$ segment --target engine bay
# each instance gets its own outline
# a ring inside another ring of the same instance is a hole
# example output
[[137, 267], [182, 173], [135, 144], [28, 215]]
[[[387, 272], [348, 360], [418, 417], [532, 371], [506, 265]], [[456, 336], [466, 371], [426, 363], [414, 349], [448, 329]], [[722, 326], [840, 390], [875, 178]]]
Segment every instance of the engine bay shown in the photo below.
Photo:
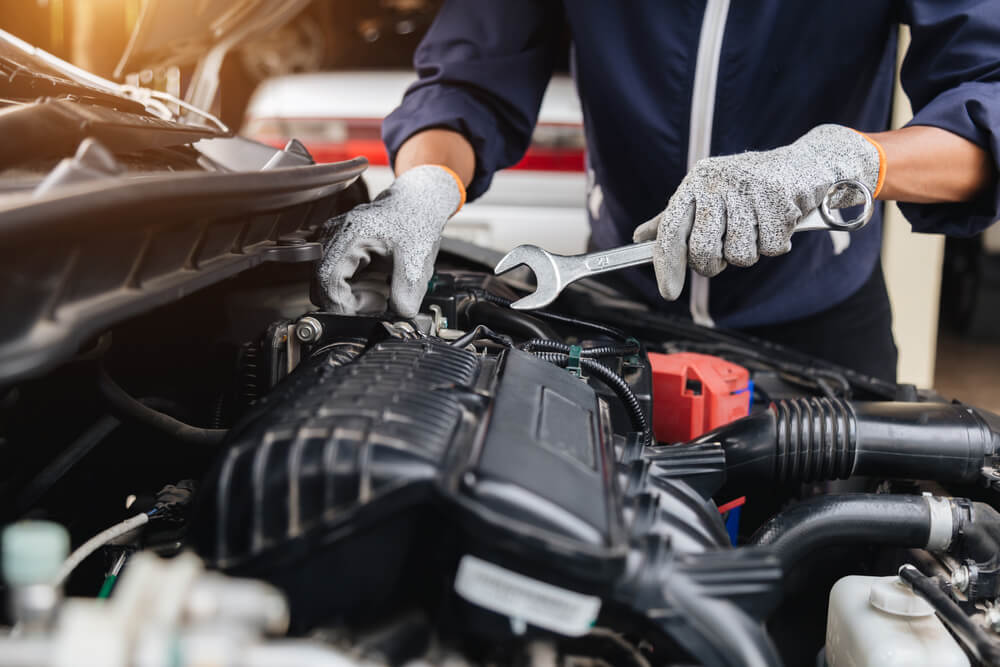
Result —
[[322, 311], [313, 272], [323, 222], [367, 199], [363, 158], [321, 165], [295, 140], [280, 150], [233, 136], [218, 121], [182, 122], [178, 99], [96, 79], [0, 32], [0, 60], [7, 69], [0, 120], [8, 135], [0, 206], [0, 482], [4, 608], [0, 623], [0, 665], [24, 666], [338, 665], [831, 665], [1000, 664], [1000, 515], [1000, 417], [927, 391], [865, 376], [762, 340], [662, 314], [603, 278], [575, 282], [546, 310], [518, 311], [509, 306], [534, 287], [523, 270], [494, 276], [499, 253], [445, 238], [418, 317], [344, 316]]
[[[253, 270], [102, 332], [66, 364], [4, 390], [5, 520], [43, 518], [69, 527], [73, 545], [139, 510], [149, 520], [93, 553], [65, 576], [69, 595], [96, 596], [111, 572], [125, 574], [111, 605], [150, 568], [149, 553], [232, 577], [263, 580], [287, 607], [281, 630], [336, 651], [345, 664], [777, 664], [798, 664], [829, 647], [833, 583], [845, 577], [909, 578], [944, 594], [944, 635], [961, 655], [989, 664], [993, 644], [985, 628], [998, 593], [1000, 518], [991, 507], [1000, 423], [992, 414], [814, 361], [765, 343], [656, 314], [597, 282], [570, 289], [552, 311], [524, 313], [506, 307], [525, 285], [489, 274], [480, 250], [449, 242], [418, 318], [344, 317], [312, 309], [306, 264], [275, 264]], [[196, 631], [179, 626], [169, 630], [178, 641]], [[12, 656], [18, 635], [0, 640]], [[289, 654], [278, 654], [265, 664], [288, 664]], [[58, 646], [63, 612], [50, 637]]]

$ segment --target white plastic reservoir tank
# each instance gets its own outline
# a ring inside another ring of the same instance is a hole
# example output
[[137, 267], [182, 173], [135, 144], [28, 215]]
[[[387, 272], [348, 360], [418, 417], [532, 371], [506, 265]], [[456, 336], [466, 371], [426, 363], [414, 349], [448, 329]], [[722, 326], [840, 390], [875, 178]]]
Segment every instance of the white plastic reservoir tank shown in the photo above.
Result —
[[970, 663], [966, 655], [927, 602], [896, 577], [847, 576], [839, 580], [831, 589], [825, 651], [829, 667], [968, 667]]

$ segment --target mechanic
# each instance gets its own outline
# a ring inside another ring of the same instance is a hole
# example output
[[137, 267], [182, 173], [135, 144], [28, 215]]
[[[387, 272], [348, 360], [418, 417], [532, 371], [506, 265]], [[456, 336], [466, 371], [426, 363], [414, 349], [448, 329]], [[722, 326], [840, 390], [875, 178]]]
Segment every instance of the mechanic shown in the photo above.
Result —
[[[383, 136], [394, 165], [396, 182], [374, 200], [331, 222], [318, 275], [335, 310], [346, 313], [384, 309], [386, 302], [403, 317], [415, 315], [432, 272], [442, 227], [464, 202], [486, 192], [495, 171], [516, 164], [528, 147], [542, 97], [556, 60], [560, 31], [567, 21], [575, 45], [570, 59], [584, 113], [590, 188], [587, 207], [595, 249], [657, 238], [654, 271], [633, 269], [626, 275], [632, 290], [670, 312], [689, 312], [696, 322], [746, 331], [883, 379], [895, 379], [897, 354], [891, 331], [891, 312], [880, 263], [881, 204], [869, 226], [848, 236], [814, 232], [790, 237], [797, 222], [816, 207], [831, 182], [851, 177], [866, 183], [880, 200], [897, 200], [915, 231], [971, 236], [1000, 217], [997, 171], [1000, 137], [1000, 0], [845, 0], [810, 3], [788, 0], [680, 2], [565, 2], [537, 0], [449, 0], [414, 55], [419, 78], [383, 125]], [[910, 25], [912, 40], [902, 68], [902, 84], [916, 112], [905, 128], [888, 132], [899, 23]], [[844, 196], [841, 207], [860, 202]]]

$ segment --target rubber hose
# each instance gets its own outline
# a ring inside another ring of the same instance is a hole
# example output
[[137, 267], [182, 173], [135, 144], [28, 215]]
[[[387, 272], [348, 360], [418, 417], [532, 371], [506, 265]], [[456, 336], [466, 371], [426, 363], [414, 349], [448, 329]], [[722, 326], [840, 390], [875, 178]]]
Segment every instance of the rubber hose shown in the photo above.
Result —
[[981, 663], [988, 665], [1000, 665], [1000, 645], [989, 636], [984, 629], [974, 622], [957, 603], [942, 590], [936, 580], [928, 577], [912, 565], [904, 565], [899, 571], [900, 579], [911, 586], [913, 590], [930, 604], [938, 615], [972, 652]]
[[1000, 514], [991, 506], [982, 502], [972, 502], [971, 507], [971, 514], [963, 531], [962, 538], [962, 556], [973, 560], [984, 568], [988, 568], [991, 561], [995, 560], [1000, 552]]
[[136, 421], [162, 432], [178, 440], [189, 444], [198, 445], [216, 446], [222, 443], [228, 433], [227, 429], [210, 429], [193, 426], [180, 421], [162, 412], [152, 409], [130, 395], [115, 382], [107, 373], [105, 369], [100, 368], [97, 381], [98, 388], [109, 404], [113, 413], [124, 420]]
[[927, 545], [931, 532], [931, 512], [927, 500], [921, 496], [870, 494], [846, 494], [813, 497], [785, 509], [762, 526], [750, 539], [751, 544], [771, 547], [786, 567], [790, 568], [812, 552], [833, 545], [866, 543], [887, 546], [922, 548]]
[[537, 339], [560, 339], [558, 333], [549, 325], [536, 317], [504, 307], [490, 301], [478, 300], [470, 303], [465, 309], [465, 314], [470, 322], [481, 323], [518, 338]]
[[726, 450], [728, 479], [737, 482], [806, 482], [839, 479], [862, 475], [885, 478], [926, 479], [956, 483], [972, 483], [981, 479], [983, 462], [1000, 449], [1000, 435], [993, 426], [992, 415], [950, 403], [853, 402], [820, 398], [775, 401], [769, 409], [720, 428], [699, 438], [696, 442], [718, 442]]

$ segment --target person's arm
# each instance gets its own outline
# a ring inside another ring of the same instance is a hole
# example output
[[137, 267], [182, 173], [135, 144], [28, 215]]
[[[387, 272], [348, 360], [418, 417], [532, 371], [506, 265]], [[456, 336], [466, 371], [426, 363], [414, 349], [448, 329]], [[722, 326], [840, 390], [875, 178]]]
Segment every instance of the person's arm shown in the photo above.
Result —
[[914, 231], [966, 236], [982, 231], [1000, 217], [1000, 191], [996, 176], [1000, 159], [1000, 18], [995, 0], [905, 0], [900, 3], [901, 21], [910, 27], [911, 41], [902, 64], [901, 83], [912, 105], [915, 117], [903, 129], [872, 138], [886, 143], [887, 173], [885, 198], [895, 198]]
[[450, 0], [445, 2], [414, 55], [414, 68], [420, 77], [407, 91], [399, 107], [383, 120], [382, 136], [397, 175], [419, 164], [441, 164], [452, 169], [466, 183], [468, 199], [472, 201], [487, 190], [494, 172], [519, 162], [529, 145], [543, 95], [554, 66], [564, 14], [562, 4], [556, 0]]
[[407, 139], [397, 151], [395, 163], [395, 175], [399, 176], [415, 167], [429, 164], [447, 167], [458, 176], [464, 186], [468, 187], [473, 177], [476, 159], [473, 147], [463, 135], [452, 130], [442, 129], [429, 129], [418, 132]]
[[915, 203], [940, 203], [969, 201], [981, 193], [997, 179], [991, 154], [971, 141], [943, 129], [927, 126], [910, 126], [898, 130], [867, 134], [883, 149], [885, 176], [878, 199]]

